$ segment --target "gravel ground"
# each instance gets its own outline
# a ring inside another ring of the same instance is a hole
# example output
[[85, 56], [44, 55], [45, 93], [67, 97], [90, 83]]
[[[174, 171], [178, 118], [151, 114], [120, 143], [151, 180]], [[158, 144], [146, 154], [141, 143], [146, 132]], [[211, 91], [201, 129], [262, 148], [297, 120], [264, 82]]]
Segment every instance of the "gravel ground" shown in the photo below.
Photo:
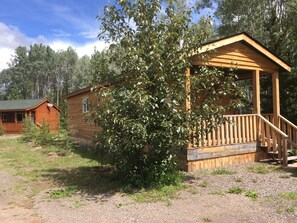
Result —
[[[144, 203], [138, 203], [128, 196], [119, 193], [109, 196], [105, 194], [90, 197], [90, 196], [79, 193], [67, 198], [57, 199], [48, 199], [48, 191], [44, 191], [33, 197], [27, 198], [23, 197], [18, 193], [6, 193], [9, 189], [14, 187], [23, 180], [6, 172], [0, 171], [0, 222], [22, 222], [39, 223], [43, 222], [50, 223], [77, 222], [81, 223], [110, 222], [148, 222], [152, 223], [156, 222], [206, 222], [229, 223], [235, 222], [260, 223], [282, 223], [297, 223], [297, 198], [287, 199], [281, 197], [280, 194], [287, 192], [292, 192], [297, 193], [297, 174], [296, 167], [289, 168], [284, 171], [279, 170], [274, 166], [263, 166], [268, 173], [266, 174], [259, 174], [251, 171], [251, 169], [256, 171], [264, 169], [257, 164], [251, 164], [247, 165], [241, 165], [224, 168], [225, 170], [237, 172], [233, 174], [214, 175], [211, 171], [200, 171], [186, 175], [186, 188], [179, 192], [177, 198], [166, 202]], [[230, 188], [239, 187], [245, 190], [254, 190], [258, 195], [258, 199], [252, 199], [246, 196], [244, 191], [240, 194], [231, 194], [226, 192], [230, 189]]]
[[[178, 198], [169, 202], [143, 203], [137, 203], [128, 197], [117, 194], [106, 199], [99, 197], [89, 200], [80, 195], [74, 196], [68, 199], [61, 199], [48, 201], [45, 194], [39, 196], [35, 207], [39, 215], [48, 223], [63, 222], [155, 222], [216, 222], [220, 223], [243, 222], [249, 222], [262, 223], [271, 222], [297, 223], [297, 199], [289, 200], [281, 199], [279, 195], [284, 192], [297, 192], [297, 175], [293, 176], [290, 169], [286, 172], [274, 170], [275, 167], [268, 166], [269, 174], [257, 174], [249, 170], [249, 168], [258, 168], [259, 164], [252, 165], [240, 165], [227, 168], [230, 172], [235, 170], [236, 174], [228, 175], [214, 175], [209, 171], [202, 171], [191, 174], [187, 174], [187, 188], [180, 192]], [[231, 194], [226, 192], [232, 187], [240, 187], [246, 190], [252, 189], [258, 193], [259, 198], [255, 200], [245, 196], [244, 192], [241, 194]], [[286, 211], [291, 207], [293, 207], [291, 211]]]

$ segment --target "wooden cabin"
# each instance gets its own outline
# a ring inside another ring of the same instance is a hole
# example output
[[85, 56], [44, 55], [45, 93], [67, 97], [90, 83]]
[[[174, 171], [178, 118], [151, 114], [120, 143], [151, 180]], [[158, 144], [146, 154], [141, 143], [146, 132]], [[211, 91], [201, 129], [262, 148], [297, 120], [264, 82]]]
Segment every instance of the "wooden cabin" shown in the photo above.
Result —
[[22, 130], [25, 118], [30, 118], [35, 125], [41, 126], [44, 121], [50, 125], [50, 131], [54, 132], [58, 131], [60, 124], [60, 109], [55, 105], [47, 99], [33, 99], [29, 100], [12, 100], [0, 101], [0, 123], [3, 127], [5, 134], [18, 134], [22, 132]]
[[[287, 73], [291, 72], [291, 67], [284, 61], [246, 33], [241, 33], [204, 44], [197, 52], [192, 52], [190, 59], [192, 67], [199, 66], [203, 66], [216, 67], [220, 69], [227, 69], [232, 68], [233, 72], [237, 73], [239, 80], [248, 79], [252, 79], [253, 105], [252, 114], [235, 114], [231, 111], [224, 115], [225, 122], [209, 133], [195, 137], [191, 136], [190, 142], [186, 150], [186, 154], [183, 158], [186, 164], [186, 171], [193, 171], [198, 169], [219, 168], [228, 165], [258, 161], [262, 159], [272, 158], [286, 165], [288, 161], [287, 150], [297, 148], [297, 127], [280, 114], [279, 78]], [[76, 136], [81, 138], [90, 139], [99, 128], [90, 123], [86, 123], [84, 117], [88, 110], [88, 103], [96, 100], [95, 94], [88, 88], [86, 88], [67, 95], [68, 115], [70, 122], [77, 131]], [[260, 77], [264, 75], [268, 75], [272, 76], [273, 97], [273, 114], [262, 114], [260, 100]], [[188, 94], [186, 101], [186, 109], [190, 110], [192, 105], [190, 94], [191, 70], [189, 67], [186, 71], [187, 80], [186, 87]], [[203, 123], [202, 126], [208, 125], [211, 123]]]
[[78, 138], [82, 143], [86, 143], [88, 144], [92, 142], [92, 138], [94, 134], [99, 131], [99, 128], [97, 127], [91, 122], [86, 121], [86, 115], [89, 111], [92, 104], [96, 103], [96, 93], [91, 91], [91, 87], [86, 87], [86, 88], [75, 91], [69, 94], [64, 97], [67, 101], [67, 108], [68, 120], [71, 127], [74, 131], [74, 137]]

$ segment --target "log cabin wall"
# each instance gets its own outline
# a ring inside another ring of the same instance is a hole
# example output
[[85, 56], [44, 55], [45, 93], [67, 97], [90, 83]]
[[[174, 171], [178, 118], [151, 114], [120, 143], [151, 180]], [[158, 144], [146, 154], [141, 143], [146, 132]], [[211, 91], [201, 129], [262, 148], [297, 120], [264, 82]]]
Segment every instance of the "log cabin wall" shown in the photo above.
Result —
[[48, 106], [48, 102], [46, 101], [37, 108], [35, 110], [35, 122], [37, 125], [41, 125], [43, 121], [49, 124], [50, 126], [50, 131], [52, 132], [56, 132], [59, 130], [60, 124], [60, 112], [54, 107], [50, 107]]
[[99, 131], [100, 129], [91, 122], [87, 122], [85, 119], [86, 113], [83, 112], [83, 100], [87, 98], [88, 98], [89, 102], [90, 105], [96, 102], [96, 96], [94, 92], [88, 91], [77, 95], [67, 98], [67, 105], [68, 117], [69, 123], [74, 131], [74, 136], [78, 138], [83, 139], [90, 141], [95, 133]]

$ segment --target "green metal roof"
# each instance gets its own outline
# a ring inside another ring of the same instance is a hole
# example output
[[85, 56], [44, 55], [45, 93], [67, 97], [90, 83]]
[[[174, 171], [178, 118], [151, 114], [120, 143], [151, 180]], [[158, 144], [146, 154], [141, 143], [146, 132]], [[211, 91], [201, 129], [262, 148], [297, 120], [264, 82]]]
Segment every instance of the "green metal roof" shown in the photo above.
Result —
[[47, 99], [29, 99], [27, 100], [10, 100], [0, 101], [0, 111], [18, 110], [25, 110], [29, 108], [37, 106], [37, 105], [46, 100]]

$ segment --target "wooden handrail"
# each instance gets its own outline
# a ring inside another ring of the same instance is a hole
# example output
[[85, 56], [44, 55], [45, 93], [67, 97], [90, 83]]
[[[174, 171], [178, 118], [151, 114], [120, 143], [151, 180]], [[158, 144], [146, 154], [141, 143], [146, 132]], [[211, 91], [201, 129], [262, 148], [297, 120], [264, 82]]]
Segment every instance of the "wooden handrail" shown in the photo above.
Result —
[[235, 115], [223, 115], [223, 117], [238, 117], [251, 116], [255, 116], [258, 114], [237, 114]]
[[280, 118], [285, 122], [291, 126], [296, 130], [297, 130], [297, 126], [295, 124], [288, 120], [284, 117], [280, 115]]
[[266, 124], [279, 134], [283, 137], [288, 138], [288, 135], [287, 135], [271, 123], [261, 115], [259, 114], [256, 115], [261, 118]]

